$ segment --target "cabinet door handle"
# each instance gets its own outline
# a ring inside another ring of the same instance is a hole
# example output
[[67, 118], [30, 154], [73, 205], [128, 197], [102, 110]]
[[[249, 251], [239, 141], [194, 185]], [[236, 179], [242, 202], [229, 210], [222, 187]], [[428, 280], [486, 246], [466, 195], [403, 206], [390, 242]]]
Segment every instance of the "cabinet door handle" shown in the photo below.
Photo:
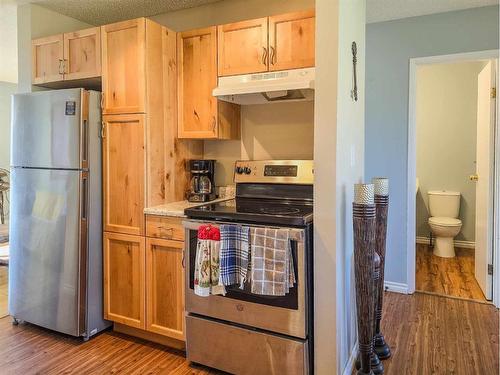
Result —
[[63, 61], [63, 59], [59, 59], [59, 74], [62, 75], [64, 74]]
[[185, 267], [185, 250], [183, 250], [182, 253], [182, 259], [181, 263], [183, 270]]
[[101, 104], [101, 110], [105, 109], [104, 108], [104, 95], [105, 95], [103, 91], [101, 94], [101, 101], [100, 106]]
[[270, 56], [269, 60], [271, 65], [274, 65], [276, 62], [276, 51], [274, 47], [272, 46], [270, 46]]
[[262, 60], [262, 64], [266, 66], [267, 66], [267, 62], [268, 52], [266, 47], [262, 47], [263, 49]]

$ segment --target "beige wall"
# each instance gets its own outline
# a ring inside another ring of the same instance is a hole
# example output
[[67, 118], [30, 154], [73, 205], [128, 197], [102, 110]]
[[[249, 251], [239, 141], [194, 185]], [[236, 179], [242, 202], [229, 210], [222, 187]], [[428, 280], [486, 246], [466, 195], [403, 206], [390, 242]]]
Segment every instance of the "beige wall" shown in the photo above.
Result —
[[0, 78], [0, 82], [6, 82], [17, 83], [18, 79], [17, 75], [18, 75], [17, 39], [17, 5], [12, 3], [0, 3]]
[[[217, 159], [216, 176], [216, 185], [232, 184], [233, 180], [233, 174], [234, 162], [239, 159], [313, 159], [313, 140], [314, 106], [312, 101], [307, 103], [290, 103], [242, 106], [241, 120], [242, 124], [242, 136], [240, 141], [205, 141], [204, 158]], [[150, 18], [174, 30], [179, 31], [261, 17], [276, 14], [314, 8], [314, 0], [228, 0], [202, 6], [161, 14]]]
[[[365, 36], [365, 12], [366, 4], [364, 0], [337, 1], [327, 0], [317, 0], [316, 6], [317, 22], [314, 159], [315, 163], [315, 195], [314, 199], [315, 249], [315, 350], [317, 374], [343, 374], [351, 358], [356, 340], [356, 316], [354, 284], [352, 217], [353, 183], [362, 182], [364, 171]], [[352, 65], [351, 42], [356, 40], [358, 51], [358, 77], [359, 101], [355, 102], [351, 99], [352, 79]]]
[[246, 106], [241, 107], [242, 133], [241, 140], [235, 141], [205, 141], [204, 157], [218, 160], [216, 172], [217, 185], [232, 184], [234, 161], [238, 159], [258, 160], [263, 159], [313, 159], [313, 128], [314, 106], [313, 102], [301, 102], [299, 103], [281, 103]]
[[31, 39], [87, 28], [93, 26], [75, 19], [55, 12], [33, 4], [26, 4], [18, 7], [17, 15], [18, 45], [18, 62], [19, 92], [29, 92], [40, 88], [31, 86]]
[[8, 82], [0, 82], [0, 168], [9, 168], [10, 164], [10, 125], [11, 103], [11, 95], [15, 93], [17, 89], [17, 84]]
[[463, 63], [427, 65], [418, 68], [417, 75], [417, 174], [420, 184], [420, 189], [417, 195], [417, 236], [427, 237], [430, 231], [427, 222], [429, 216], [427, 191], [432, 190], [452, 190], [461, 192], [460, 218], [463, 224], [461, 232], [456, 238], [460, 240], [475, 241], [475, 183], [469, 180], [468, 176], [475, 173], [476, 147], [477, 83], [477, 75], [484, 65], [484, 62], [465, 62]]

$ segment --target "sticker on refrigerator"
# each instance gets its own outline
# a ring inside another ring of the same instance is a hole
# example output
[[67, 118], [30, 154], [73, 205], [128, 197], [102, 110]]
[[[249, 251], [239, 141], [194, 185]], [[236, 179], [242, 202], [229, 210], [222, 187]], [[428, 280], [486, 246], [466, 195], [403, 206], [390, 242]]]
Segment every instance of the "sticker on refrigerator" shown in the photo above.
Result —
[[65, 112], [66, 115], [72, 115], [74, 116], [76, 112], [76, 102], [74, 101], [66, 101], [66, 105]]

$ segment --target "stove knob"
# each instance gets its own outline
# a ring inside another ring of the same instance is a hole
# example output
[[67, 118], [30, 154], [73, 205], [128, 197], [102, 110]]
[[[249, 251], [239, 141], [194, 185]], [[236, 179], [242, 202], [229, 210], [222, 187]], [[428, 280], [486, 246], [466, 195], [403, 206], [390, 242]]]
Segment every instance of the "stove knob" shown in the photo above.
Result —
[[251, 174], [251, 169], [248, 167], [244, 167], [243, 170], [244, 173], [248, 175]]
[[239, 174], [243, 174], [244, 170], [242, 167], [236, 167], [236, 173]]

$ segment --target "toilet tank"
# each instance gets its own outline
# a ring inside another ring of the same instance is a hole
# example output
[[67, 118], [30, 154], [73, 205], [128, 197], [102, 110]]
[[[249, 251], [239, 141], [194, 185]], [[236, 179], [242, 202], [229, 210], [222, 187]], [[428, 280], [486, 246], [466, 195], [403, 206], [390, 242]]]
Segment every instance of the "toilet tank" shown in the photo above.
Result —
[[460, 192], [448, 191], [443, 190], [443, 191], [428, 191], [430, 217], [441, 217], [458, 218], [460, 205]]

